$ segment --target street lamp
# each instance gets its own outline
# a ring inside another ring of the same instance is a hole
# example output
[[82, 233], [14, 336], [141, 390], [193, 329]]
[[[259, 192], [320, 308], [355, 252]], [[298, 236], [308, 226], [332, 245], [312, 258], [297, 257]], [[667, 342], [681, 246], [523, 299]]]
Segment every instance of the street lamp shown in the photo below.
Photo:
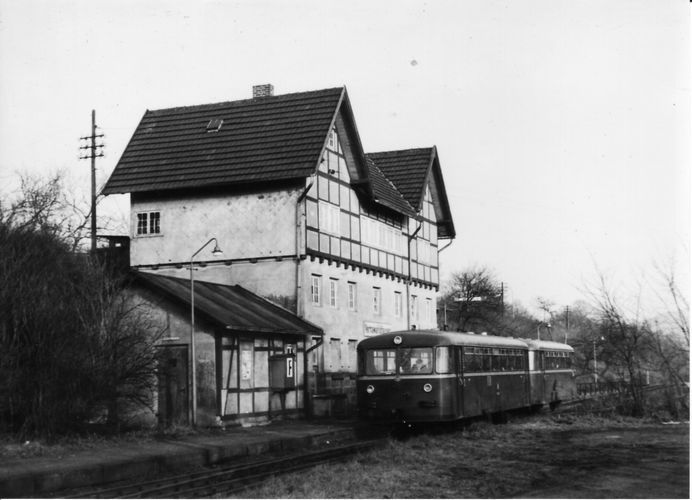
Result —
[[193, 427], [196, 425], [197, 396], [196, 385], [196, 360], [195, 337], [195, 316], [194, 293], [194, 288], [193, 261], [196, 256], [213, 241], [215, 245], [212, 251], [212, 256], [218, 256], [223, 253], [219, 247], [216, 238], [211, 238], [190, 257], [190, 285], [191, 319], [191, 328], [190, 332], [191, 352], [191, 413], [190, 421]]

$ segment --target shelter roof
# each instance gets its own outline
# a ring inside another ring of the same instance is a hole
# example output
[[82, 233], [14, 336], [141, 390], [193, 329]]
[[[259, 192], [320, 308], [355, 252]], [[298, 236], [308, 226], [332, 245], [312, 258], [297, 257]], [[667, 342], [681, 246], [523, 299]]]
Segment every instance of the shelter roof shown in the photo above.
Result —
[[[195, 312], [208, 321], [230, 332], [278, 333], [300, 335], [323, 335], [323, 329], [299, 317], [292, 312], [237, 285], [227, 285], [195, 280], [194, 284], [195, 300]], [[135, 282], [150, 290], [189, 308], [190, 304], [190, 280], [157, 274], [133, 271]]]

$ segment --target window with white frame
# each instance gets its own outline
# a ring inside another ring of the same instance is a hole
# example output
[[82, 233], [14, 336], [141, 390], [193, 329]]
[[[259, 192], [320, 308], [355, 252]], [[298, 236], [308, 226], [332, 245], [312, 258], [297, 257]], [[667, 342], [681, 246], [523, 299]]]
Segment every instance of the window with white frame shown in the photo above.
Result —
[[160, 223], [161, 217], [159, 211], [154, 211], [150, 212], [143, 212], [137, 213], [137, 220], [136, 235], [140, 236], [150, 234], [161, 234], [161, 228]]
[[397, 317], [401, 317], [402, 315], [403, 310], [402, 305], [402, 293], [400, 292], [394, 292], [394, 306], [395, 316]]
[[378, 287], [373, 287], [373, 313], [377, 315], [381, 314], [381, 289]]
[[331, 338], [329, 343], [330, 345], [330, 349], [329, 364], [331, 369], [336, 371], [341, 369], [342, 361], [341, 344], [341, 340], [338, 338]]
[[432, 322], [433, 318], [432, 309], [432, 299], [428, 298], [426, 298], [425, 303], [425, 321], [428, 323]]
[[330, 277], [329, 284], [329, 303], [332, 308], [336, 308], [338, 301], [338, 280]]
[[356, 283], [352, 282], [348, 282], [348, 309], [351, 311], [355, 311], [357, 302], [357, 292]]
[[430, 252], [431, 248], [428, 242], [424, 240], [419, 239], [417, 242], [418, 248], [417, 259], [419, 263], [430, 264]]
[[361, 237], [364, 244], [385, 250], [400, 254], [404, 254], [405, 244], [405, 237], [400, 229], [370, 218], [365, 216], [361, 216], [361, 220], [362, 232]]
[[321, 276], [317, 275], [311, 275], [311, 301], [313, 304], [320, 305], [321, 301], [321, 296], [320, 298], [321, 290]]
[[319, 206], [319, 226], [321, 231], [337, 235], [340, 235], [340, 210], [339, 206], [326, 202], [320, 201]]
[[354, 339], [348, 339], [348, 352], [347, 356], [348, 364], [348, 371], [355, 372], [357, 368], [357, 346], [358, 340]]

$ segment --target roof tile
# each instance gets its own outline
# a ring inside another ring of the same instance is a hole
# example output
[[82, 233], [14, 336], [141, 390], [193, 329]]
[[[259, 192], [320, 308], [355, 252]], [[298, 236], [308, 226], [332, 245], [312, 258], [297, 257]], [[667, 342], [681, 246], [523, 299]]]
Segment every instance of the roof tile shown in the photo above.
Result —
[[[141, 121], [104, 189], [104, 194], [109, 194], [237, 183], [305, 177], [311, 174], [319, 158], [323, 143], [343, 93], [343, 87], [323, 90], [212, 104], [147, 111]], [[224, 119], [221, 128], [215, 132], [207, 132], [207, 124], [214, 118]]]

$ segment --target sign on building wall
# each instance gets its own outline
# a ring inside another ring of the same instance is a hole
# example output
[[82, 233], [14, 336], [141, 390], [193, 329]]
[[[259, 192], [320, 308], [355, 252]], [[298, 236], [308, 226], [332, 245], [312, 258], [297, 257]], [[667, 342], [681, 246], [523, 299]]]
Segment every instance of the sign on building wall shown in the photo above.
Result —
[[377, 335], [391, 331], [391, 325], [388, 324], [364, 321], [364, 336], [372, 336]]

